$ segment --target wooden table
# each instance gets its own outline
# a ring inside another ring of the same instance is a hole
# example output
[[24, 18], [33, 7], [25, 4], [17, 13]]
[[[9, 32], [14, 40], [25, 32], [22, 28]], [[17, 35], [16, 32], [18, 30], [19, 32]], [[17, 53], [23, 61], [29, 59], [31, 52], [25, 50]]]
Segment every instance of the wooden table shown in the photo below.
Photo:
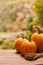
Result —
[[28, 61], [25, 59], [23, 59], [25, 58], [20, 55], [22, 54], [18, 54], [17, 55], [16, 50], [0, 50], [0, 65], [38, 65], [36, 64], [40, 65], [38, 64], [43, 65], [43, 58], [37, 59], [39, 60], [32, 61]]

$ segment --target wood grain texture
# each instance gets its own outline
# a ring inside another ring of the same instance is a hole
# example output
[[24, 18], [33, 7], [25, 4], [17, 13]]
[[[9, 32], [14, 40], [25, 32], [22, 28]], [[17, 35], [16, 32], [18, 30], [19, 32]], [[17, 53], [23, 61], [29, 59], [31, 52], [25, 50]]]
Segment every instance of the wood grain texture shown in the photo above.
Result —
[[20, 55], [22, 54], [18, 54], [17, 55], [16, 50], [0, 50], [0, 65], [33, 65], [42, 64], [43, 65], [43, 58], [41, 58], [35, 61], [28, 61], [25, 59], [23, 59], [25, 58]]

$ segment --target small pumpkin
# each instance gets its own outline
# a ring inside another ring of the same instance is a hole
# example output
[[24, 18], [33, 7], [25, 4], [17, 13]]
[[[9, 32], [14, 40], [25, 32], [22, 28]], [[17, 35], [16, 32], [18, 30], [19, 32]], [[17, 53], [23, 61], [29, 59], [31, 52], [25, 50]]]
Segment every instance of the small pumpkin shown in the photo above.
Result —
[[17, 40], [16, 38], [15, 45], [15, 49], [18, 51], [16, 52], [21, 52], [21, 46], [24, 41], [24, 35], [25, 34], [21, 33], [19, 38]]
[[21, 51], [22, 55], [25, 55], [29, 53], [35, 53], [37, 51], [37, 47], [35, 42], [31, 41], [25, 40], [22, 45], [21, 47]]
[[36, 26], [32, 27], [36, 29], [36, 32], [31, 36], [31, 40], [35, 42], [37, 45], [37, 51], [39, 52], [43, 52], [43, 33], [41, 33], [40, 28]]

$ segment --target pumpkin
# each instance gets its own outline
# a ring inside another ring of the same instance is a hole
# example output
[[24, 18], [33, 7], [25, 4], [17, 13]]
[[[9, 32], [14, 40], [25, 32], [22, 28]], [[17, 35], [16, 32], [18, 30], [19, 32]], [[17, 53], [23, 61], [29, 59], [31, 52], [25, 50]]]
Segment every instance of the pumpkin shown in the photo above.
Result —
[[22, 32], [20, 35], [20, 38], [16, 39], [15, 42], [15, 49], [18, 51], [16, 52], [21, 52], [21, 46], [24, 41], [24, 34]]
[[36, 26], [32, 27], [36, 29], [36, 32], [31, 36], [31, 40], [35, 42], [37, 46], [37, 51], [39, 52], [43, 52], [43, 33], [40, 33], [40, 28]]
[[22, 45], [21, 48], [21, 52], [23, 56], [24, 54], [24, 56], [28, 54], [29, 53], [35, 53], [37, 51], [37, 47], [35, 42], [31, 41], [25, 40]]

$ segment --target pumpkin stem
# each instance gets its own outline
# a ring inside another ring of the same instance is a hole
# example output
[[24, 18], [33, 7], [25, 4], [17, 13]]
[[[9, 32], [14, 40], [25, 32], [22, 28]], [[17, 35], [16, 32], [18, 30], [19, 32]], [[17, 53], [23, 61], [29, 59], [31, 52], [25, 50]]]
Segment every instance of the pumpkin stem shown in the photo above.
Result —
[[20, 37], [24, 39], [24, 34], [22, 33], [21, 32]]
[[41, 31], [39, 27], [37, 26], [33, 26], [33, 29], [36, 29], [36, 31], [39, 35], [41, 32]]

